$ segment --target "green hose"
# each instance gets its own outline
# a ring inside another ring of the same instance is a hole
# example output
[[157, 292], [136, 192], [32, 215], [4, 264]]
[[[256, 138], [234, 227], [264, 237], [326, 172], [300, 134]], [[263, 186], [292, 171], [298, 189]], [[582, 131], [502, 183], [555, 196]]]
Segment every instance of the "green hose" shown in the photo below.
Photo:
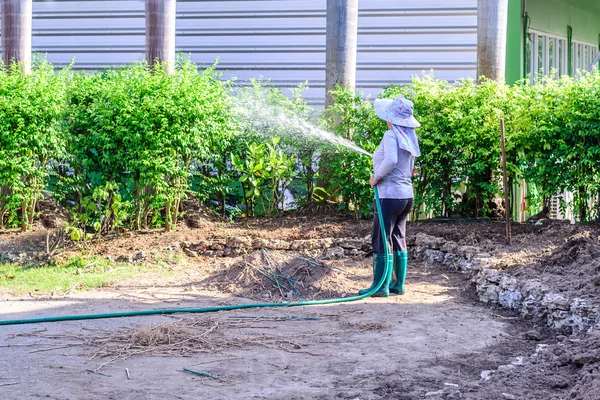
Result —
[[[375, 285], [365, 294], [351, 297], [298, 302], [272, 303], [243, 304], [239, 305], [209, 307], [201, 308], [182, 308], [155, 310], [148, 310], [125, 312], [97, 314], [58, 316], [53, 317], [11, 320], [0, 321], [0, 325], [7, 325], [28, 324], [50, 322], [81, 320], [139, 316], [184, 313], [205, 313], [255, 308], [278, 307], [293, 307], [330, 304], [357, 301], [369, 297], [381, 288], [392, 266], [393, 258], [389, 251], [387, 240], [384, 239], [384, 250], [387, 256], [385, 270], [380, 281]], [[386, 239], [385, 227], [377, 187], [374, 188], [376, 207], [382, 233], [382, 237]]]

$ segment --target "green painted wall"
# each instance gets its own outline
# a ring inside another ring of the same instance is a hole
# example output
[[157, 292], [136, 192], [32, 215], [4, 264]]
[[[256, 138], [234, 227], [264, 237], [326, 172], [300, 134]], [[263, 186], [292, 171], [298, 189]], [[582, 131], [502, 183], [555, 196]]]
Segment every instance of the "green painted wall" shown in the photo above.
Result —
[[597, 43], [600, 32], [600, 13], [597, 0], [527, 0], [526, 3], [526, 10], [531, 21], [530, 28], [561, 36], [566, 37], [567, 25], [573, 26], [573, 40], [587, 42], [593, 44]]
[[512, 84], [519, 80], [523, 75], [523, 49], [522, 0], [508, 0], [507, 31], [506, 60], [505, 79], [508, 84]]
[[506, 67], [505, 77], [508, 84], [512, 84], [524, 76], [524, 39], [522, 11], [523, 3], [529, 18], [529, 28], [535, 30], [567, 38], [567, 26], [571, 26], [573, 30], [573, 40], [586, 42], [592, 44], [598, 44], [600, 39], [600, 0], [508, 0]]

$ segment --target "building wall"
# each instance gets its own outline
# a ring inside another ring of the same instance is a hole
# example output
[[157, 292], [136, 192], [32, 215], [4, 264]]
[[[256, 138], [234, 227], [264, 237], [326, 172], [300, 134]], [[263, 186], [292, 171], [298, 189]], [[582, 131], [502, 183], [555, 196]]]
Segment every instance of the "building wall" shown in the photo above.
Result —
[[573, 29], [573, 40], [584, 42], [597, 44], [600, 31], [600, 14], [594, 4], [596, 0], [526, 0], [526, 7], [531, 23], [531, 28], [555, 35], [566, 36], [569, 24]]
[[[525, 76], [528, 72], [525, 67], [525, 57], [523, 7], [528, 16], [527, 23], [528, 31], [543, 35], [547, 34], [566, 39], [568, 25], [572, 28], [572, 41], [576, 43], [586, 43], [598, 47], [600, 38], [600, 1], [596, 0], [509, 0], [506, 70], [506, 81], [512, 83]], [[577, 66], [572, 62], [573, 68], [566, 68], [575, 74]]]
[[[219, 57], [218, 68], [226, 78], [236, 77], [241, 85], [246, 84], [249, 78], [263, 76], [279, 87], [291, 87], [308, 80], [310, 88], [304, 95], [315, 105], [323, 105], [325, 77], [325, 50], [326, 0], [177, 0], [176, 51], [190, 54], [193, 61], [201, 65], [210, 65]], [[367, 94], [376, 95], [382, 87], [390, 83], [408, 83], [411, 77], [433, 69], [437, 77], [449, 80], [472, 77], [476, 74], [476, 30], [477, 0], [360, 0], [357, 78], [357, 87]], [[48, 59], [57, 66], [65, 66], [75, 57], [74, 69], [96, 69], [127, 64], [144, 58], [145, 34], [144, 0], [37, 1], [33, 0], [33, 51], [47, 54]]]

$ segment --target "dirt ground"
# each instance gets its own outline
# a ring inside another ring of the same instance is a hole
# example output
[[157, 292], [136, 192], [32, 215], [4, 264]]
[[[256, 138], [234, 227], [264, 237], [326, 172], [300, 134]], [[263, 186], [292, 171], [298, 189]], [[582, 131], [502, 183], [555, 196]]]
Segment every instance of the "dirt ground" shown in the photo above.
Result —
[[[477, 390], [481, 372], [494, 369], [533, 352], [537, 343], [520, 337], [521, 333], [533, 328], [530, 323], [522, 323], [498, 311], [478, 305], [464, 290], [467, 283], [461, 275], [452, 275], [420, 264], [414, 266], [409, 276], [408, 295], [327, 306], [237, 311], [210, 315], [179, 315], [9, 326], [1, 328], [0, 384], [15, 383], [0, 388], [2, 398], [11, 399], [187, 399], [207, 397], [218, 399], [242, 398], [267, 399], [420, 399], [428, 393], [451, 388]], [[151, 280], [140, 284], [128, 283], [114, 288], [84, 292], [62, 298], [7, 298], [0, 305], [3, 319], [177, 307], [199, 307], [220, 304], [244, 303], [249, 300], [188, 287], [187, 291]], [[167, 345], [165, 351], [149, 345], [145, 352], [128, 356], [127, 343], [105, 352], [106, 343], [90, 346], [89, 337], [111, 339], [122, 329], [134, 329], [124, 335], [134, 337], [135, 329], [154, 325], [175, 326], [178, 322], [214, 325], [216, 337], [208, 335], [204, 345], [178, 354]], [[204, 372], [225, 381], [178, 372], [183, 368]], [[243, 326], [228, 326], [230, 320], [246, 322]], [[357, 287], [368, 279], [365, 270]], [[85, 372], [98, 369], [103, 375]], [[129, 370], [131, 379], [127, 379], [125, 368]], [[221, 334], [227, 338], [224, 345]]]
[[[255, 309], [209, 314], [183, 314], [0, 327], [0, 399], [187, 399], [207, 397], [218, 399], [450, 399], [597, 400], [600, 381], [600, 339], [594, 334], [569, 338], [545, 328], [542, 321], [521, 319], [509, 312], [481, 305], [474, 296], [468, 277], [411, 260], [406, 295], [325, 306]], [[149, 273], [99, 289], [53, 297], [0, 295], [0, 319], [9, 319], [136, 310], [239, 304], [258, 301], [281, 301], [281, 292], [252, 265], [268, 265], [260, 251], [236, 258], [182, 257], [173, 263], [171, 274]], [[595, 225], [576, 226], [560, 222], [514, 225], [512, 247], [503, 246], [503, 224], [493, 223], [451, 223], [430, 222], [410, 224], [407, 234], [425, 233], [476, 246], [504, 261], [497, 267], [521, 276], [540, 276], [546, 283], [597, 302], [599, 239], [600, 229]], [[325, 237], [364, 237], [370, 233], [370, 221], [354, 220], [333, 215], [246, 221], [230, 224], [207, 218], [194, 229], [183, 226], [172, 232], [125, 233], [92, 246], [88, 253], [112, 257], [129, 252], [160, 253], [169, 243], [241, 236], [281, 239], [301, 239]], [[370, 283], [370, 257], [306, 263], [306, 254], [269, 252], [274, 262], [297, 281], [298, 296], [284, 300], [348, 297]], [[0, 252], [13, 251], [36, 252], [45, 246], [46, 231], [40, 227], [26, 234], [14, 232], [0, 234]], [[201, 372], [205, 377], [181, 370], [185, 368]], [[77, 254], [73, 247], [65, 254]]]

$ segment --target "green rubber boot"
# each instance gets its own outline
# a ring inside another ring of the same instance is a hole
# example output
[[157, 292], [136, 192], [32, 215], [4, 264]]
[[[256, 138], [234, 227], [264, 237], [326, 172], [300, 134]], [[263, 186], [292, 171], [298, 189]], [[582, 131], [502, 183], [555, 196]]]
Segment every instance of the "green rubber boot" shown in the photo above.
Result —
[[394, 256], [394, 260], [392, 272], [392, 276], [391, 283], [389, 287], [389, 291], [393, 293], [401, 295], [405, 294], [404, 284], [406, 276], [407, 271], [408, 257], [408, 252], [395, 252]]
[[[382, 278], [386, 265], [386, 258], [387, 258], [385, 254], [373, 254], [373, 282], [370, 288], [360, 290], [358, 295], [363, 295], [369, 292], [373, 287], [379, 283]], [[383, 284], [378, 291], [374, 293], [371, 297], [389, 297], [389, 285], [391, 278], [391, 270], [388, 274]]]

